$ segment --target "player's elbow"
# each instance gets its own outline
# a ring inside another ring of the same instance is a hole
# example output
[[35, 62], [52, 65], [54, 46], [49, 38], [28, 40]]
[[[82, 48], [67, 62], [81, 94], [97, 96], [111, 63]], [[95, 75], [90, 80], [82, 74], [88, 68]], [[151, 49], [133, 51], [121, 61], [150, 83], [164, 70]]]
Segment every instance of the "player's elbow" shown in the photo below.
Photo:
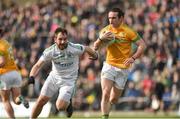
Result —
[[2, 56], [0, 56], [0, 67], [3, 67], [5, 64], [5, 58]]
[[140, 46], [143, 52], [145, 50], [147, 46], [146, 45], [145, 41], [143, 40], [141, 40], [140, 45]]
[[145, 43], [144, 42], [141, 46], [143, 51], [145, 51], [145, 50], [147, 47]]

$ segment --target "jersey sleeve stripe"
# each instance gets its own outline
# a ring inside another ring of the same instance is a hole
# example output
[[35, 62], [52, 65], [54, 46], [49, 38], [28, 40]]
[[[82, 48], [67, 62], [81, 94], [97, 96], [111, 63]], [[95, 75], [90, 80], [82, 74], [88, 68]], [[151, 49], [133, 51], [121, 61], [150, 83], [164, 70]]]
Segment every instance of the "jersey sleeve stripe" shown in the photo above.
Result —
[[69, 43], [70, 45], [71, 46], [76, 49], [81, 50], [83, 50], [83, 47], [79, 44], [71, 45], [73, 44]]
[[4, 55], [3, 52], [0, 52], [0, 56], [3, 56]]
[[141, 39], [141, 38], [137, 33], [137, 37], [131, 41], [135, 42]]

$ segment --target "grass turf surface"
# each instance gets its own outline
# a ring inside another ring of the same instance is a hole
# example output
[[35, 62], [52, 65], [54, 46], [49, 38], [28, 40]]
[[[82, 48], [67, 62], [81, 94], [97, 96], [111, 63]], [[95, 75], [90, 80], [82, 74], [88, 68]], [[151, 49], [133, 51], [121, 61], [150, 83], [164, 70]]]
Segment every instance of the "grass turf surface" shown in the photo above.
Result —
[[[136, 111], [127, 112], [121, 111], [114, 111], [110, 113], [110, 115], [109, 119], [180, 119], [180, 117], [177, 116], [177, 112], [168, 112], [170, 113], [159, 112], [155, 114], [150, 112]], [[92, 112], [85, 111], [87, 112], [74, 112], [74, 113], [71, 119], [101, 119], [101, 113], [96, 111]], [[65, 117], [63, 113], [60, 113], [58, 116], [50, 117], [52, 119], [57, 119], [55, 118], [64, 119], [69, 119]]]
[[[129, 111], [131, 112], [127, 111], [126, 112], [122, 111], [112, 111], [110, 114], [110, 115], [109, 119], [180, 119], [180, 116], [177, 115], [177, 112], [168, 112], [170, 113], [159, 112], [156, 114], [155, 114], [151, 112], [135, 111]], [[74, 115], [70, 118], [66, 118], [64, 114], [65, 113], [60, 112], [57, 116], [51, 116], [47, 119], [101, 119], [101, 112], [97, 111], [84, 111], [78, 112], [76, 111], [72, 114]], [[17, 118], [15, 119], [28, 119], [28, 117], [24, 118], [19, 117]], [[37, 119], [46, 119], [48, 118], [44, 118], [40, 117]]]

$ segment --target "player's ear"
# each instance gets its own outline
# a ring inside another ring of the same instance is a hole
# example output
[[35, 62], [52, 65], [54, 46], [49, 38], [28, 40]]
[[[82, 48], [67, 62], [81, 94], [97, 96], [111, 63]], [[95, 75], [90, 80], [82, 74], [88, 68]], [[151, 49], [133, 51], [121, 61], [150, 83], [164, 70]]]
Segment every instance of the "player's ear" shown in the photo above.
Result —
[[56, 41], [57, 35], [54, 34], [53, 39], [53, 41]]

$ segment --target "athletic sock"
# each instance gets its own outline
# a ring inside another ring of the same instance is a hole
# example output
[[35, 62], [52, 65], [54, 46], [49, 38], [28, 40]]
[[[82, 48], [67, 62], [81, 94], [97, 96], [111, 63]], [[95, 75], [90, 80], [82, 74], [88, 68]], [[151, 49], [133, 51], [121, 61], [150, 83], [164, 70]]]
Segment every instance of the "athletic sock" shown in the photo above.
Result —
[[24, 101], [24, 97], [23, 96], [19, 96], [19, 99], [21, 103]]
[[25, 100], [23, 96], [19, 96], [20, 103], [22, 103], [23, 104], [25, 108], [29, 108], [29, 102], [26, 100]]

